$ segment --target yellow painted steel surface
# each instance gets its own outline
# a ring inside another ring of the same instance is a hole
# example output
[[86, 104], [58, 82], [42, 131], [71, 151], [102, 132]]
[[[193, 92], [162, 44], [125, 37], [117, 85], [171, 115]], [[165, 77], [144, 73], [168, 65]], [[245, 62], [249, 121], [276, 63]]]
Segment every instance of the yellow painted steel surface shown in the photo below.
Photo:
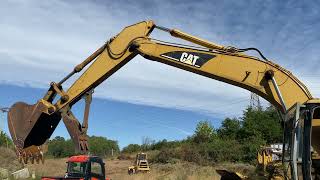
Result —
[[[274, 76], [281, 92], [285, 103], [288, 108], [298, 102], [303, 103], [313, 98], [305, 86], [295, 77], [288, 71], [276, 64], [269, 61], [262, 61], [257, 58], [246, 55], [242, 53], [226, 53], [219, 51], [201, 51], [194, 48], [188, 48], [164, 44], [152, 41], [148, 37], [155, 25], [152, 21], [144, 21], [127, 27], [116, 36], [109, 45], [109, 48], [105, 49], [82, 75], [66, 92], [69, 97], [69, 101], [62, 103], [59, 101], [56, 105], [59, 109], [66, 105], [75, 101], [85, 92], [95, 87], [110, 76], [139, 53], [143, 55], [147, 55], [152, 59], [167, 64], [230, 84], [243, 88], [256, 93], [277, 107], [282, 110], [280, 101], [271, 82], [265, 79], [265, 75], [266, 71], [271, 70], [274, 72]], [[180, 51], [204, 53], [215, 56], [201, 67], [195, 67], [189, 64], [178, 62], [174, 60], [163, 57], [161, 54], [174, 51]], [[182, 32], [178, 30], [173, 30], [173, 35], [177, 37], [191, 41], [207, 47], [215, 47], [220, 50], [224, 47]], [[139, 46], [138, 51], [130, 52], [128, 47], [134, 42]]]
[[[288, 71], [277, 65], [269, 61], [263, 61], [256, 58], [240, 54], [224, 54], [217, 52], [204, 51], [158, 43], [147, 40], [139, 40], [140, 47], [139, 50], [142, 54], [150, 56], [154, 60], [180, 68], [198, 74], [246, 89], [259, 95], [277, 107], [282, 110], [282, 106], [273, 86], [271, 82], [265, 79], [265, 73], [269, 70], [274, 71], [274, 76], [277, 82], [285, 103], [288, 108], [298, 102], [303, 103], [313, 98], [307, 88], [295, 77]], [[177, 51], [201, 53], [215, 56], [200, 67], [196, 67], [184, 62], [181, 62], [161, 56], [161, 55], [173, 51]]]
[[110, 52], [106, 50], [101, 54], [98, 57], [82, 75], [66, 92], [69, 97], [68, 101], [63, 103], [62, 104], [60, 100], [57, 104], [57, 107], [60, 108], [74, 101], [82, 95], [87, 91], [94, 87], [98, 85], [108, 77], [110, 76], [130, 60], [137, 54], [129, 52], [128, 47], [130, 43], [134, 40], [138, 38], [145, 37], [150, 33], [154, 25], [153, 21], [144, 21], [127, 27], [116, 36], [109, 45]]

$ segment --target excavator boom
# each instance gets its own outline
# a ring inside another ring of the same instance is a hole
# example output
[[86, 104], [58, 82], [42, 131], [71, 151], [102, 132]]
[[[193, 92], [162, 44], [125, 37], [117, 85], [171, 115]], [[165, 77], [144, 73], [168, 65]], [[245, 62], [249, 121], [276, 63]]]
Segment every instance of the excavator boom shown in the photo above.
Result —
[[[88, 150], [87, 135], [89, 109], [93, 91], [93, 89], [113, 74], [137, 55], [140, 55], [147, 59], [165, 64], [223, 82], [246, 89], [259, 95], [278, 108], [281, 113], [286, 114], [289, 108], [293, 107], [298, 103], [303, 104], [312, 101], [312, 104], [319, 104], [318, 100], [314, 99], [304, 84], [301, 82], [287, 70], [265, 58], [260, 51], [255, 48], [246, 48], [242, 49], [234, 47], [222, 46], [191, 35], [175, 29], [170, 29], [155, 25], [153, 21], [144, 21], [125, 28], [117, 35], [109, 40], [100, 48], [80, 64], [75, 67], [74, 70], [58, 83], [52, 82], [50, 87], [45, 96], [34, 105], [29, 105], [19, 102], [12, 106], [8, 114], [8, 122], [10, 132], [19, 155], [25, 158], [32, 157], [42, 144], [50, 137], [61, 118], [62, 118], [78, 150], [85, 152]], [[155, 29], [165, 31], [169, 33], [173, 36], [200, 45], [198, 46], [193, 46], [174, 44], [150, 38], [149, 35]], [[71, 110], [73, 105], [82, 98], [87, 101], [82, 125], [73, 114]], [[75, 81], [71, 87], [65, 90], [61, 87], [63, 83], [76, 73], [79, 72], [90, 63], [90, 65], [82, 75]], [[261, 55], [262, 59], [244, 54], [250, 50], [255, 50]]]
[[[132, 52], [126, 51], [130, 43], [136, 39], [146, 37], [151, 31], [154, 25], [152, 21], [146, 21], [127, 27], [115, 37], [111, 39], [105, 44], [80, 64], [76, 66], [72, 72], [58, 84], [53, 82], [52, 82], [50, 87], [45, 96], [34, 105], [28, 105], [22, 102], [15, 103], [10, 109], [8, 113], [8, 124], [11, 136], [16, 147], [18, 156], [24, 156], [25, 162], [33, 153], [35, 148], [27, 148], [30, 147], [37, 147], [45, 143], [52, 134], [61, 119], [63, 119], [70, 135], [79, 151], [87, 151], [88, 149], [86, 141], [87, 139], [85, 132], [87, 127], [81, 125], [74, 116], [70, 110], [73, 104], [80, 100], [85, 95], [91, 91], [103, 81], [110, 76], [125, 64], [137, 54]], [[93, 61], [94, 61], [82, 76], [65, 92], [60, 85], [74, 74], [81, 71], [84, 67]], [[57, 95], [60, 95], [60, 99], [56, 102], [53, 102]], [[109, 54], [106, 49], [112, 49], [114, 54]]]

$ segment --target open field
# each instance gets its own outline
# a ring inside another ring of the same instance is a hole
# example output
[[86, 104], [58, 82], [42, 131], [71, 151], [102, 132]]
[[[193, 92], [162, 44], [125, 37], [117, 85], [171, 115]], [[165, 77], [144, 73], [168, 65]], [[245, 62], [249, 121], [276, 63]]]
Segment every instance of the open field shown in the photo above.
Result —
[[[208, 179], [213, 180], [217, 180], [221, 177], [216, 173], [215, 169], [219, 169], [224, 168], [231, 170], [236, 170], [241, 172], [245, 174], [249, 174], [253, 172], [254, 168], [252, 166], [243, 164], [229, 164], [231, 163], [216, 165], [215, 167], [211, 166], [200, 166], [193, 163], [185, 162], [177, 162], [173, 164], [169, 163], [165, 164], [151, 164], [151, 173], [143, 173], [132, 175], [127, 175], [127, 168], [133, 163], [132, 159], [128, 160], [120, 160], [115, 158], [113, 159], [104, 159], [107, 176], [114, 180], [121, 180], [125, 179], [134, 180], [155, 180], [159, 179], [172, 180], [194, 180], [199, 179], [204, 180]], [[55, 159], [49, 159], [51, 158], [45, 160], [45, 164], [29, 164], [24, 167], [28, 167], [30, 172], [34, 172], [38, 178], [42, 176], [63, 176], [66, 170], [66, 164], [67, 158]], [[23, 166], [16, 159], [15, 153], [11, 150], [2, 148], [0, 150], [0, 158], [1, 160], [0, 167], [5, 168], [10, 170], [11, 172], [22, 168]]]
[[[204, 167], [189, 163], [165, 164], [151, 164], [151, 173], [144, 173], [132, 175], [127, 175], [127, 168], [133, 163], [129, 160], [105, 160], [106, 166], [106, 170], [107, 176], [115, 180], [129, 179], [134, 180], [164, 179], [172, 180], [185, 179], [191, 179], [189, 180], [198, 179], [206, 179], [217, 180], [221, 178], [215, 171], [214, 167]], [[44, 165], [40, 164], [27, 165], [30, 171], [35, 171], [37, 176], [63, 176], [66, 168], [66, 158], [62, 159], [47, 159]]]
[[[215, 169], [226, 168], [230, 170], [237, 170], [247, 174], [252, 172], [254, 168], [252, 166], [240, 164], [222, 164], [215, 167], [209, 166], [201, 166], [191, 163], [184, 162], [180, 162], [175, 164], [151, 164], [151, 172], [132, 175], [127, 175], [127, 170], [128, 166], [132, 165], [132, 160], [105, 159], [107, 176], [115, 180], [121, 180], [125, 179], [136, 180], [162, 179], [173, 180], [194, 180], [199, 179], [204, 180], [208, 179], [213, 180], [219, 180], [220, 176], [215, 172]], [[28, 165], [27, 166], [31, 171], [35, 171], [38, 176], [60, 176], [64, 174], [66, 167], [66, 158], [62, 159], [47, 159], [44, 165], [40, 164]]]

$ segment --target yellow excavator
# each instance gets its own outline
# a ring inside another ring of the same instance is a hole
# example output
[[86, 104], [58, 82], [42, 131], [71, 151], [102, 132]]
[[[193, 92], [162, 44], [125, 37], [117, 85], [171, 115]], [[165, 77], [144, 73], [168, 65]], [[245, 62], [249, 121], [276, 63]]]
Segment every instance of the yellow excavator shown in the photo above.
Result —
[[[152, 21], [145, 21], [126, 27], [118, 34], [110, 39], [91, 55], [76, 67], [64, 78], [59, 82], [52, 82], [46, 94], [32, 106], [19, 101], [10, 108], [8, 115], [8, 124], [11, 136], [16, 148], [17, 154], [27, 162], [29, 158], [42, 158], [41, 147], [51, 135], [62, 118], [72, 139], [79, 151], [84, 152], [88, 151], [87, 135], [89, 110], [93, 91], [96, 87], [136, 56], [140, 55], [146, 59], [162, 63], [245, 89], [255, 93], [267, 100], [277, 108], [282, 115], [284, 127], [283, 157], [282, 162], [287, 172], [285, 178], [308, 180], [312, 178], [312, 169], [316, 163], [312, 162], [311, 152], [320, 152], [320, 104], [320, 100], [313, 98], [305, 85], [289, 71], [268, 59], [256, 48], [240, 48], [229, 46], [222, 46], [191, 35], [176, 29], [171, 29], [157, 25]], [[191, 42], [196, 45], [186, 45], [167, 42], [149, 37], [153, 29], [168, 32], [171, 36]], [[86, 99], [83, 122], [79, 122], [72, 112], [72, 106], [82, 98]], [[67, 89], [63, 89], [64, 82], [89, 65], [80, 77]], [[247, 51], [256, 51], [261, 58], [248, 55]]]

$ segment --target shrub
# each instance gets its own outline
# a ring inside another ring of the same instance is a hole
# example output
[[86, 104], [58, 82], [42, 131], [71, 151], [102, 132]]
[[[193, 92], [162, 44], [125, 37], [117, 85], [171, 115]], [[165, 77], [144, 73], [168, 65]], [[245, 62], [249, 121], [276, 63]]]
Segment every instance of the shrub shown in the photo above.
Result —
[[161, 163], [173, 163], [175, 158], [176, 160], [178, 157], [177, 152], [176, 150], [171, 148], [172, 149], [164, 149], [162, 150], [156, 155], [151, 159], [150, 158], [150, 162]]
[[266, 141], [262, 138], [258, 136], [257, 137], [251, 136], [253, 137], [249, 137], [243, 140], [242, 150], [243, 154], [243, 158], [241, 159], [245, 162], [254, 163], [256, 163], [256, 160], [257, 152], [262, 145], [266, 144]]
[[117, 159], [122, 160], [131, 160], [132, 158], [131, 159], [130, 155], [125, 154], [121, 153], [117, 158]]
[[185, 145], [181, 148], [180, 153], [180, 158], [183, 160], [190, 162], [194, 162], [200, 164], [202, 164], [203, 160], [202, 162], [202, 157], [200, 153], [199, 152], [198, 148], [196, 148], [195, 144], [188, 144], [190, 145]]

